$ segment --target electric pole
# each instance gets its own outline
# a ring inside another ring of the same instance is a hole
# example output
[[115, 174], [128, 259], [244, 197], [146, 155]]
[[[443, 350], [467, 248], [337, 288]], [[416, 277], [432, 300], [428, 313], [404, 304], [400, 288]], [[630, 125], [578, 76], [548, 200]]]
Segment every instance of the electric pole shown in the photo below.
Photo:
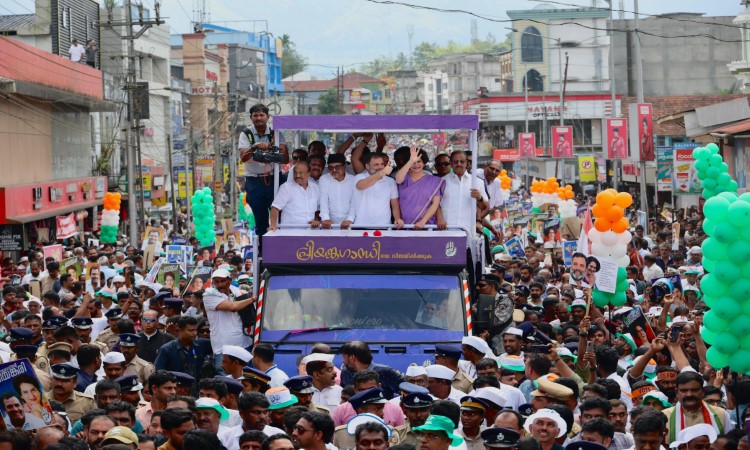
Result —
[[[644, 93], [642, 67], [639, 28], [639, 11], [638, 0], [634, 0], [634, 17], [635, 39], [635, 49], [634, 53], [636, 65], [637, 95], [637, 103], [644, 103]], [[648, 201], [646, 179], [646, 161], [641, 158], [640, 163], [640, 188], [641, 210], [648, 214]], [[648, 225], [647, 223], [645, 232], [648, 233]], [[631, 124], [629, 126], [638, 126], [638, 124]]]
[[223, 162], [219, 137], [219, 130], [221, 121], [220, 118], [222, 114], [219, 104], [219, 86], [218, 82], [215, 82], [214, 91], [214, 98], [215, 114], [212, 133], [213, 135], [214, 161], [214, 172], [213, 176], [214, 182], [213, 191], [214, 203], [215, 207], [222, 207], [223, 167]]
[[[108, 29], [126, 41], [128, 45], [125, 84], [123, 89], [127, 92], [128, 116], [128, 123], [125, 128], [126, 138], [125, 136], [127, 164], [128, 195], [129, 240], [131, 245], [138, 246], [139, 227], [138, 221], [139, 215], [138, 204], [140, 203], [141, 223], [144, 219], [142, 176], [139, 178], [139, 195], [136, 194], [136, 164], [141, 172], [140, 161], [140, 150], [139, 127], [140, 105], [136, 109], [137, 82], [135, 60], [136, 55], [134, 42], [153, 25], [160, 25], [164, 23], [160, 16], [160, 5], [158, 1], [154, 3], [155, 20], [144, 19], [142, 6], [139, 6], [139, 15], [137, 23], [141, 28], [134, 34], [131, 0], [123, 0], [124, 20], [112, 20], [111, 8], [108, 12], [106, 22], [101, 22], [100, 26]], [[125, 27], [124, 34], [115, 31], [115, 28]], [[134, 129], [136, 134], [136, 145], [133, 145], [133, 133]]]

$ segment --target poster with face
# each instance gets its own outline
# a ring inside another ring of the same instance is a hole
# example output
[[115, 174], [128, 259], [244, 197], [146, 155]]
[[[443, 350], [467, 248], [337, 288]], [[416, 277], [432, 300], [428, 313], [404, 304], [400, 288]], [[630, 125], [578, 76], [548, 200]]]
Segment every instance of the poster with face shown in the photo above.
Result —
[[165, 263], [160, 266], [157, 276], [157, 282], [163, 286], [163, 287], [171, 289], [176, 296], [179, 292], [179, 281], [181, 275], [180, 264], [167, 264]]
[[225, 254], [229, 251], [233, 251], [238, 252], [241, 250], [241, 236], [239, 231], [226, 231], [223, 237], [217, 235], [217, 245], [220, 249], [221, 253]]
[[55, 261], [62, 261], [63, 247], [60, 243], [55, 245], [45, 246], [43, 248], [43, 252], [45, 264], [45, 271], [46, 269], [46, 262], [48, 258], [51, 258]]
[[607, 154], [609, 159], [628, 159], [627, 121], [626, 119], [607, 119]]
[[7, 429], [30, 430], [49, 426], [53, 420], [52, 410], [49, 404], [48, 397], [41, 385], [31, 364], [27, 358], [0, 364], [0, 390], [2, 406], [0, 410], [1, 417]]
[[166, 231], [164, 228], [158, 227], [152, 227], [148, 226], [142, 236], [142, 241], [141, 250], [146, 250], [150, 246], [154, 246], [156, 251], [160, 251], [165, 237]]
[[211, 276], [212, 268], [208, 267], [196, 267], [189, 281], [186, 289], [194, 292], [207, 289], [211, 286]]
[[573, 131], [571, 126], [556, 126], [552, 128], [552, 136], [553, 140], [552, 147], [552, 156], [555, 158], [572, 158], [574, 153], [573, 148]]
[[79, 260], [77, 257], [73, 257], [64, 260], [60, 262], [60, 274], [70, 274], [74, 281], [78, 281], [80, 276], [82, 272], [82, 268]]
[[646, 161], [653, 161], [655, 158], [654, 141], [652, 117], [652, 104], [637, 104], [638, 118], [638, 129], [639, 141], [640, 159]]
[[536, 157], [536, 150], [535, 133], [519, 133], [519, 140], [520, 156], [523, 158]]

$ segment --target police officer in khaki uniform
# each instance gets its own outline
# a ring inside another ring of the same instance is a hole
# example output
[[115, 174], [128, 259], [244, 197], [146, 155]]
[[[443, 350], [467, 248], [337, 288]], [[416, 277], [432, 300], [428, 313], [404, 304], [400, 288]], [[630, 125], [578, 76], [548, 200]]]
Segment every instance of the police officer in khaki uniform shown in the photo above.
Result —
[[72, 345], [66, 342], [56, 342], [53, 344], [49, 345], [48, 352], [48, 357], [50, 362], [50, 366], [57, 364], [67, 364], [71, 362], [72, 356]]
[[521, 435], [516, 431], [512, 429], [500, 427], [493, 427], [485, 429], [480, 433], [486, 450], [498, 448], [507, 449], [515, 448], [517, 445]]
[[259, 370], [246, 366], [243, 369], [243, 375], [238, 380], [243, 384], [243, 393], [250, 392], [257, 392], [264, 393], [269, 389], [269, 385], [271, 378], [269, 375]]
[[51, 366], [52, 378], [52, 399], [62, 403], [65, 408], [68, 417], [72, 423], [78, 421], [85, 412], [96, 408], [96, 403], [93, 397], [78, 392], [74, 389], [77, 383], [78, 369], [68, 364], [56, 364]]
[[124, 375], [136, 375], [141, 383], [144, 383], [155, 370], [152, 364], [138, 357], [137, 354], [140, 339], [139, 335], [130, 333], [124, 333], [119, 335], [120, 341], [120, 347], [121, 351], [126, 358]]
[[306, 375], [302, 376], [295, 376], [290, 378], [284, 382], [284, 386], [288, 388], [291, 393], [297, 398], [299, 405], [307, 407], [309, 411], [322, 413], [326, 415], [330, 415], [330, 411], [323, 407], [312, 403], [312, 398], [315, 391], [312, 376]]
[[462, 427], [455, 433], [464, 439], [468, 450], [484, 450], [484, 442], [480, 434], [484, 427], [485, 414], [488, 404], [483, 400], [479, 398], [471, 396], [466, 396], [461, 398], [460, 411], [460, 419]]
[[[33, 345], [32, 341], [33, 339], [33, 331], [27, 328], [22, 327], [12, 328], [9, 333], [9, 346], [14, 353], [10, 355], [9, 362], [18, 359], [15, 348], [19, 346], [26, 346]], [[36, 358], [32, 363], [35, 367], [46, 373], [49, 367], [49, 362], [46, 356], [40, 358]]]
[[54, 332], [63, 326], [67, 321], [66, 317], [54, 316], [42, 322], [42, 333], [45, 341], [38, 347], [37, 356], [37, 361], [36, 366], [49, 374], [50, 361], [48, 357], [49, 347], [55, 343]]
[[[411, 428], [423, 425], [429, 415], [431, 407], [434, 401], [425, 388], [407, 383], [403, 383], [399, 386], [402, 392], [401, 400], [401, 404], [405, 411], [406, 420], [405, 424], [395, 428], [401, 443], [409, 444], [419, 448], [419, 437]], [[407, 388], [406, 384], [410, 384]]]
[[[372, 388], [360, 392], [351, 397], [349, 401], [357, 415], [346, 424], [336, 427], [333, 438], [333, 445], [339, 449], [354, 449], [356, 445], [354, 434], [357, 425], [369, 421], [375, 421], [380, 419], [380, 423], [385, 425], [384, 419], [384, 406], [387, 401], [381, 388]], [[395, 432], [394, 428], [388, 425], [391, 434], [390, 443], [391, 446], [399, 443], [399, 434]]]
[[93, 320], [89, 317], [75, 317], [71, 319], [71, 323], [82, 343], [85, 344], [96, 345], [101, 353], [105, 353], [108, 349], [104, 343], [95, 341], [91, 339], [91, 335], [93, 326]]
[[463, 353], [460, 346], [447, 344], [435, 344], [435, 363], [441, 365], [445, 366], [456, 372], [452, 382], [452, 387], [462, 392], [467, 393], [473, 390], [473, 381], [475, 380], [459, 368], [458, 363]]
[[95, 341], [104, 344], [106, 347], [106, 352], [110, 352], [119, 339], [119, 333], [117, 329], [117, 324], [123, 315], [121, 308], [113, 308], [105, 314], [108, 321], [109, 327], [101, 332], [98, 336]]

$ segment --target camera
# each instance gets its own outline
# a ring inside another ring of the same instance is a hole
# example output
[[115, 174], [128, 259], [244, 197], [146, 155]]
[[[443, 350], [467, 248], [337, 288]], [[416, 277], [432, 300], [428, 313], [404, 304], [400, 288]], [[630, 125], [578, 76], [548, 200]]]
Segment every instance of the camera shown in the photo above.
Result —
[[651, 299], [654, 301], [661, 301], [665, 296], [673, 293], [674, 286], [672, 280], [668, 278], [660, 278], [653, 283], [651, 291]]
[[282, 152], [280, 148], [276, 146], [271, 146], [264, 150], [258, 148], [254, 148], [253, 159], [254, 161], [262, 163], [274, 163], [283, 164], [283, 156]]

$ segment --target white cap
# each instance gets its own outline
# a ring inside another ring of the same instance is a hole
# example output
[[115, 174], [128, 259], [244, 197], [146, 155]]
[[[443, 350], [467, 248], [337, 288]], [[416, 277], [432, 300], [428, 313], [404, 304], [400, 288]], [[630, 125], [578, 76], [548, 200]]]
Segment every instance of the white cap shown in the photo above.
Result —
[[437, 364], [433, 364], [425, 368], [427, 376], [430, 378], [435, 378], [440, 379], [451, 380], [456, 376], [456, 372], [445, 366]]
[[461, 343], [467, 345], [475, 349], [481, 353], [486, 355], [490, 355], [494, 356], [486, 341], [476, 336], [464, 336]]
[[36, 297], [31, 296], [29, 300], [23, 302], [24, 307], [27, 308], [28, 308], [29, 304], [34, 303], [41, 305], [43, 305], [43, 303]]
[[521, 337], [523, 337], [523, 330], [520, 329], [515, 327], [509, 327], [502, 333], [504, 334], [508, 334], [515, 335]]
[[474, 391], [473, 396], [490, 402], [496, 405], [501, 408], [505, 407], [507, 404], [507, 400], [502, 391], [503, 390], [493, 387], [484, 387]]
[[568, 357], [573, 358], [574, 356], [570, 350], [566, 347], [559, 347], [555, 349], [559, 357]]
[[104, 355], [102, 359], [102, 363], [113, 364], [125, 362], [125, 359], [124, 355], [120, 352], [111, 351]]
[[701, 254], [702, 252], [701, 247], [697, 246], [692, 246], [688, 252], [688, 254]]
[[530, 433], [530, 426], [538, 419], [546, 419], [555, 421], [558, 426], [559, 430], [557, 435], [557, 439], [563, 436], [567, 433], [567, 425], [563, 418], [555, 411], [551, 409], [542, 408], [527, 418], [524, 425], [525, 430]]
[[313, 353], [308, 355], [303, 358], [301, 362], [306, 365], [307, 363], [320, 361], [333, 362], [335, 355], [331, 354], [319, 353]]
[[677, 316], [672, 319], [672, 321], [667, 322], [667, 326], [671, 327], [673, 323], [674, 324], [677, 323], [681, 323], [685, 324], [689, 322], [689, 318], [686, 316]]
[[704, 436], [708, 437], [710, 443], [714, 443], [718, 437], [715, 428], [709, 424], [698, 424], [685, 428], [677, 434], [677, 440], [670, 444], [670, 448], [676, 448], [683, 444], [687, 444], [694, 439], [698, 437]]
[[29, 260], [27, 256], [23, 256], [19, 261], [20, 262], [28, 262]]
[[117, 275], [112, 278], [112, 283], [125, 283], [125, 281], [126, 281], [124, 277], [120, 275]]
[[250, 280], [251, 279], [249, 275], [247, 274], [242, 274], [237, 277], [238, 281], [246, 280]]
[[424, 366], [420, 366], [414, 363], [412, 363], [407, 369], [405, 375], [405, 376], [410, 377], [422, 376], [427, 375], [427, 372]]
[[663, 308], [659, 306], [653, 306], [655, 307], [650, 307], [648, 311], [648, 314], [655, 316], [660, 316], [663, 309]]
[[575, 297], [575, 299], [579, 300], [583, 300], [584, 298], [584, 291], [579, 289], [574, 289]]
[[252, 354], [243, 348], [238, 346], [228, 345], [224, 345], [222, 348], [222, 354], [234, 357], [240, 359], [246, 365], [252, 358]]
[[362, 424], [372, 422], [382, 426], [388, 433], [388, 437], [390, 440], [391, 432], [391, 428], [379, 417], [373, 414], [367, 413], [363, 413], [355, 416], [347, 422], [346, 427], [347, 434], [354, 435], [357, 427]]
[[585, 308], [587, 306], [587, 302], [584, 300], [576, 299], [571, 303], [570, 307], [583, 307]]
[[225, 269], [218, 269], [214, 271], [213, 272], [211, 278], [231, 278], [230, 272]]
[[146, 287], [154, 291], [154, 293], [158, 293], [162, 288], [163, 286], [160, 284], [155, 282], [151, 283], [144, 281], [142, 284], [143, 287]]

